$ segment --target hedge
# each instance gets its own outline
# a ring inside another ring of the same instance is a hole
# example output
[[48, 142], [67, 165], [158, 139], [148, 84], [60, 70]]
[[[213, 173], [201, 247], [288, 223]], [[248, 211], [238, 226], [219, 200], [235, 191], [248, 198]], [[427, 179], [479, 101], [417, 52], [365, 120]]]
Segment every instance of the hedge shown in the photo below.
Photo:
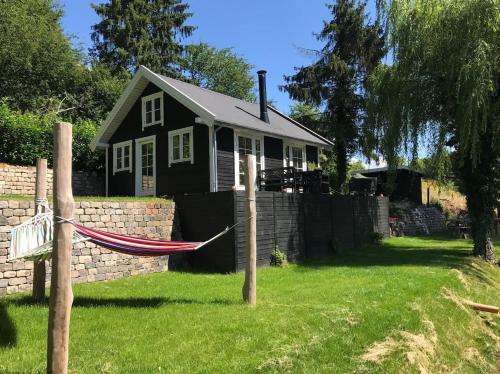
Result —
[[[31, 113], [23, 113], [13, 110], [4, 102], [0, 102], [0, 161], [18, 165], [35, 165], [38, 158], [46, 158], [50, 166], [53, 156], [53, 126], [59, 119], [53, 115], [43, 115]], [[73, 166], [74, 170], [91, 171], [98, 171], [104, 168], [103, 155], [90, 150], [89, 145], [95, 135], [98, 125], [94, 122], [87, 120], [77, 120], [73, 126]]]

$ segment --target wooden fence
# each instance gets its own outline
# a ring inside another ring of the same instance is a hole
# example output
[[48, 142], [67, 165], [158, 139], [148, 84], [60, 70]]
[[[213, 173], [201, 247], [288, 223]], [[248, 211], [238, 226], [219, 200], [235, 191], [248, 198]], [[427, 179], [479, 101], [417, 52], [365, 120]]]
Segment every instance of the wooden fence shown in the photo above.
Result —
[[[261, 191], [256, 193], [257, 215], [257, 262], [259, 266], [269, 265], [271, 253], [276, 246], [286, 253], [289, 260], [293, 262], [306, 258], [311, 258], [331, 255], [335, 250], [347, 250], [367, 244], [372, 240], [374, 231], [389, 236], [388, 211], [388, 201], [387, 197], [336, 196], [321, 194], [297, 194]], [[176, 204], [178, 211], [184, 240], [195, 241], [206, 240], [225, 227], [244, 220], [245, 192], [238, 191], [176, 196]], [[221, 272], [243, 271], [245, 264], [245, 225], [241, 224], [222, 238], [189, 256], [189, 260], [194, 269]]]

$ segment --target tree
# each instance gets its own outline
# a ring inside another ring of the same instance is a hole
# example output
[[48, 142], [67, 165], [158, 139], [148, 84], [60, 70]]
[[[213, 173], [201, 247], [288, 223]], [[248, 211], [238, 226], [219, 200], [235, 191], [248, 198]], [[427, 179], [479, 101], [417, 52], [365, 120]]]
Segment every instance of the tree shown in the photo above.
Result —
[[182, 62], [182, 68], [185, 75], [190, 82], [199, 86], [205, 88], [247, 101], [255, 102], [256, 98], [254, 92], [255, 79], [251, 73], [252, 65], [248, 63], [245, 59], [233, 52], [231, 48], [216, 49], [204, 43], [191, 45], [186, 48], [186, 55]]
[[318, 40], [325, 41], [325, 46], [318, 53], [318, 59], [311, 66], [296, 68], [295, 75], [284, 77], [286, 84], [280, 88], [287, 91], [292, 98], [324, 109], [325, 128], [322, 132], [335, 141], [334, 151], [336, 158], [337, 175], [336, 190], [342, 190], [346, 180], [349, 157], [358, 149], [359, 126], [362, 121], [365, 103], [364, 92], [364, 87], [368, 76], [384, 55], [384, 40], [378, 23], [371, 24], [367, 23], [365, 11], [366, 3], [353, 0], [338, 0], [334, 5], [328, 5], [332, 15], [332, 20], [324, 23], [323, 29], [318, 35]]
[[500, 0], [388, 0], [383, 3], [381, 8], [394, 61], [392, 66], [379, 66], [370, 79], [368, 110], [369, 114], [366, 128], [367, 150], [378, 149], [393, 166], [398, 155], [408, 149], [415, 159], [420, 143], [427, 142], [429, 151], [437, 154], [448, 146], [453, 149], [453, 161], [459, 186], [466, 197], [474, 243], [473, 253], [489, 261], [496, 261], [491, 236], [493, 221], [493, 210], [500, 195], [500, 50]]
[[9, 103], [13, 108], [25, 111], [42, 111], [50, 107], [52, 102], [60, 102], [72, 89], [76, 71], [81, 64], [82, 55], [71, 47], [71, 43], [64, 35], [60, 23], [63, 13], [53, 0], [10, 0], [0, 2], [0, 67], [0, 97], [9, 97]]
[[93, 31], [91, 36], [95, 46], [90, 51], [91, 56], [97, 59], [115, 72], [123, 70], [133, 73], [142, 64], [155, 72], [174, 77], [180, 77], [180, 64], [184, 48], [180, 43], [182, 39], [190, 36], [195, 28], [185, 24], [186, 20], [193, 15], [187, 12], [189, 5], [180, 0], [112, 0], [108, 3], [91, 5], [101, 19], [100, 22], [92, 26]]
[[130, 78], [129, 74], [123, 70], [118, 72], [113, 73], [107, 66], [94, 60], [87, 66], [81, 65], [78, 69], [77, 77], [73, 85], [74, 92], [67, 105], [73, 106], [74, 110], [68, 112], [67, 117], [72, 120], [83, 118], [99, 122], [104, 120], [106, 116], [112, 109], [124, 89]]
[[328, 137], [327, 126], [325, 123], [325, 119], [323, 115], [318, 107], [301, 102], [295, 102], [290, 108], [290, 117], [300, 123], [304, 125], [315, 132], [325, 137]]

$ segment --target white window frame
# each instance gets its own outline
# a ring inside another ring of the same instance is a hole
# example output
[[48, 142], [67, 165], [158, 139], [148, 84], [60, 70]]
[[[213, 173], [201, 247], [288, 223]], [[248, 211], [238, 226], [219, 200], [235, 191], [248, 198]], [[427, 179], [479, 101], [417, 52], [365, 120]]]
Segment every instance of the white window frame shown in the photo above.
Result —
[[[239, 190], [244, 190], [246, 186], [239, 184], [239, 172], [240, 174], [239, 165], [239, 137], [243, 137], [252, 139], [252, 154], [255, 155], [256, 153], [255, 140], [259, 140], [261, 145], [261, 155], [260, 160], [261, 166], [261, 170], [264, 170], [265, 168], [264, 136], [262, 135], [248, 132], [238, 131], [234, 131], [234, 158], [235, 180], [235, 188]], [[254, 164], [254, 170], [256, 171], [255, 176], [257, 179], [257, 168]], [[254, 183], [256, 185], [257, 180], [255, 180]]]
[[[293, 154], [292, 147], [297, 148], [301, 148], [302, 150], [302, 157], [303, 161], [302, 164], [302, 169], [303, 171], [307, 171], [307, 161], [306, 159], [307, 155], [306, 150], [306, 146], [305, 144], [290, 142], [286, 142], [286, 140], [283, 144], [283, 163], [284, 167], [293, 166], [293, 157], [289, 156], [293, 156]], [[292, 151], [292, 155], [288, 155], [291, 161], [292, 165], [287, 165], [286, 158], [286, 146], [290, 147], [290, 151]]]
[[[163, 90], [154, 94], [142, 97], [142, 130], [144, 131], [145, 128], [153, 126], [158, 125], [164, 126], [164, 121]], [[160, 97], [160, 121], [154, 121], [154, 100]], [[148, 101], [152, 101], [152, 118], [153, 122], [149, 123], [146, 123], [146, 104]]]
[[[193, 144], [194, 146], [193, 133], [193, 126], [189, 127], [181, 128], [182, 129], [173, 130], [168, 132], [168, 139], [169, 155], [168, 166], [170, 167], [172, 164], [185, 162], [189, 162], [194, 165], [194, 151]], [[190, 153], [189, 157], [183, 158], [183, 149], [184, 145], [182, 141], [184, 134], [189, 134], [190, 143], [189, 145]], [[178, 135], [180, 140], [179, 144], [180, 158], [174, 161], [173, 154], [173, 137]]]
[[[156, 174], [156, 135], [135, 139], [135, 146], [136, 150], [135, 155], [136, 172], [135, 183], [135, 196], [156, 196], [156, 187], [157, 183]], [[141, 147], [142, 143], [146, 143], [151, 141], [153, 144], [153, 189], [152, 194], [144, 194], [142, 190], [142, 183], [141, 179], [142, 175], [142, 165], [141, 161], [142, 157], [142, 149]]]
[[[113, 175], [114, 175], [118, 172], [127, 171], [132, 172], [133, 155], [132, 152], [132, 140], [122, 142], [114, 144], [113, 145]], [[120, 168], [117, 167], [117, 157], [118, 149], [122, 148], [122, 159], [124, 159], [125, 149], [127, 147], [129, 147], [129, 165], [128, 167], [124, 167], [124, 163], [122, 160], [122, 167]]]

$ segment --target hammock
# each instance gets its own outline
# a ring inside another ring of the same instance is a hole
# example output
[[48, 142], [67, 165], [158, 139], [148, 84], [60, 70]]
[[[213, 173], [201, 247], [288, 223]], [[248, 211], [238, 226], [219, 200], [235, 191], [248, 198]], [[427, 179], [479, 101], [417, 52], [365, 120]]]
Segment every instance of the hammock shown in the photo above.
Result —
[[[202, 247], [222, 236], [241, 222], [237, 223], [230, 227], [226, 227], [223, 231], [206, 241], [201, 242], [168, 241], [147, 239], [131, 236], [123, 235], [86, 227], [64, 218], [57, 217], [56, 224], [66, 223], [74, 225], [73, 244], [84, 241], [89, 241], [113, 251], [134, 256], [162, 256], [198, 250]], [[36, 214], [33, 218], [20, 225], [13, 228], [11, 232], [11, 241], [8, 259], [11, 261], [23, 258], [31, 260], [47, 259], [51, 256], [54, 224], [52, 212]]]

